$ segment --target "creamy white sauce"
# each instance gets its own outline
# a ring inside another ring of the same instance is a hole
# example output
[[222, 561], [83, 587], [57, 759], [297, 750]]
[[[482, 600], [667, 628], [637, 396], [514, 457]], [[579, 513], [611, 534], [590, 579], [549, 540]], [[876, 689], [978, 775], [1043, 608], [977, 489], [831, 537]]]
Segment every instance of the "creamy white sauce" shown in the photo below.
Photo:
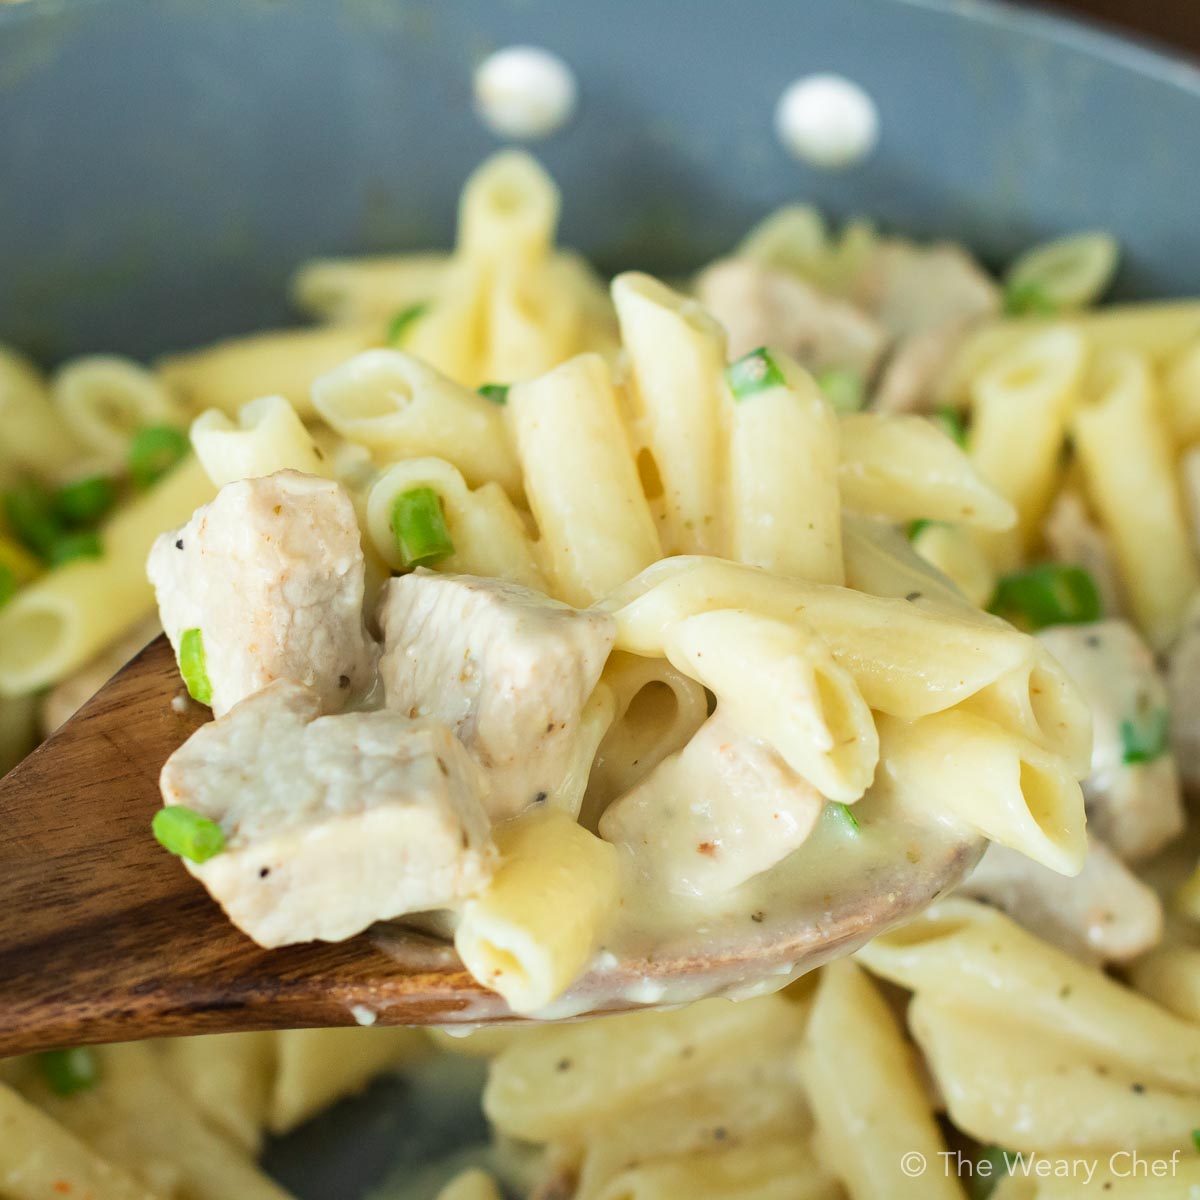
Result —
[[[623, 855], [622, 893], [616, 919], [584, 975], [549, 1006], [530, 1016], [540, 1020], [569, 1020], [590, 1013], [651, 1006], [674, 1007], [717, 994], [740, 1000], [779, 990], [807, 971], [857, 948], [871, 936], [916, 914], [935, 898], [954, 887], [979, 858], [984, 844], [933, 817], [903, 812], [869, 794], [854, 807], [861, 828], [856, 835], [830, 812], [802, 847], [774, 867], [723, 896], [700, 898], [670, 894], [640, 878], [631, 857]], [[385, 923], [372, 930], [373, 943], [410, 970], [434, 971], [455, 959], [451, 946], [437, 946], [400, 923]], [[501, 997], [482, 992], [465, 1000], [448, 1028], [512, 1017]]]
[[576, 106], [578, 89], [573, 71], [559, 56], [538, 47], [516, 45], [494, 52], [477, 67], [474, 79], [474, 93], [477, 113], [486, 126], [499, 136], [523, 140], [543, 139], [563, 127], [570, 119]]
[[839, 74], [821, 73], [795, 80], [783, 93], [776, 108], [775, 121], [778, 138], [792, 155], [812, 165], [827, 169], [843, 168], [864, 160], [874, 149], [879, 139], [879, 113], [874, 101], [862, 87]]
[[363, 1026], [370, 1026], [375, 1024], [377, 1019], [378, 1014], [368, 1006], [359, 1004], [351, 1006], [351, 1013], [358, 1025]]

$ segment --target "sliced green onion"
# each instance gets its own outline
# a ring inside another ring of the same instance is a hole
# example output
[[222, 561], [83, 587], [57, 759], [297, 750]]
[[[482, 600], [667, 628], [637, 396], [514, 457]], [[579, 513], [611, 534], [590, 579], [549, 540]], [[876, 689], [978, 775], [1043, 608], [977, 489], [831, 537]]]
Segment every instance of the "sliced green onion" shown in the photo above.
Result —
[[816, 380], [827, 401], [836, 412], [844, 414], [860, 411], [863, 407], [866, 399], [864, 380], [860, 373], [851, 368], [843, 367], [832, 367], [823, 371], [817, 376]]
[[498, 406], [506, 406], [509, 389], [509, 385], [493, 383], [488, 383], [478, 387], [478, 393]]
[[112, 480], [102, 474], [75, 481], [60, 487], [53, 497], [54, 508], [58, 516], [69, 525], [87, 527], [94, 526], [111, 510], [116, 501], [116, 489]]
[[428, 302], [419, 302], [399, 311], [391, 319], [386, 330], [386, 343], [391, 346], [397, 346], [402, 340], [411, 325], [425, 314], [429, 308]]
[[838, 820], [845, 826], [850, 833], [858, 835], [861, 829], [859, 821], [849, 806], [843, 803], [833, 802], [830, 806]]
[[447, 527], [441, 500], [437, 492], [429, 487], [418, 487], [400, 494], [392, 505], [391, 526], [404, 570], [434, 563], [454, 553], [454, 545]]
[[179, 666], [182, 677], [190, 696], [199, 703], [211, 706], [212, 698], [212, 686], [207, 672], [206, 657], [202, 634], [200, 628], [191, 628], [182, 634], [179, 647]]
[[191, 809], [181, 805], [171, 805], [157, 811], [152, 821], [152, 830], [157, 841], [171, 853], [197, 863], [202, 863], [221, 853], [225, 845], [225, 837], [220, 825], [216, 822]]
[[45, 489], [32, 482], [24, 482], [4, 494], [4, 509], [6, 520], [16, 538], [28, 549], [42, 559], [47, 559], [51, 548], [61, 533], [61, 526], [55, 514], [51, 496]]
[[[997, 1146], [988, 1146], [983, 1149], [974, 1161], [976, 1165], [966, 1182], [970, 1200], [988, 1200], [992, 1195], [1003, 1179], [1011, 1175], [1020, 1160], [1020, 1155], [1005, 1150]], [[986, 1168], [980, 1164], [987, 1164]]]
[[741, 401], [759, 393], [786, 385], [786, 381], [780, 368], [766, 348], [759, 348], [747, 354], [727, 367], [724, 374], [735, 400]]
[[99, 1079], [99, 1064], [93, 1051], [85, 1046], [44, 1052], [37, 1054], [36, 1060], [39, 1071], [51, 1091], [60, 1096], [68, 1096], [93, 1087]]
[[0, 563], [0, 608], [4, 607], [13, 597], [17, 590], [17, 581], [15, 572], [8, 566]]
[[1018, 257], [1005, 274], [1006, 296], [1028, 296], [1048, 308], [1020, 310], [1058, 312], [1079, 310], [1095, 304], [1109, 288], [1118, 265], [1119, 245], [1109, 233], [1093, 231], [1068, 236], [1035, 246]]
[[1102, 614], [1100, 597], [1094, 580], [1088, 571], [1079, 566], [1056, 564], [1041, 564], [1005, 576], [1000, 579], [988, 610], [1031, 632], [1053, 625], [1084, 623], [1099, 620]]
[[103, 558], [103, 546], [99, 535], [92, 530], [61, 534], [50, 548], [46, 559], [50, 566], [61, 566], [76, 559], [85, 558]]
[[186, 432], [171, 426], [149, 426], [139, 430], [132, 440], [129, 453], [129, 471], [134, 484], [140, 488], [148, 488], [173, 468], [186, 454], [189, 448], [189, 440]]
[[1037, 283], [1030, 283], [1011, 285], [1004, 291], [1004, 312], [1011, 316], [1053, 316], [1060, 310], [1043, 286]]
[[927, 519], [917, 519], [910, 522], [906, 530], [906, 536], [910, 542], [915, 542], [925, 530], [931, 527], [943, 524], [943, 522]]
[[1169, 744], [1169, 710], [1163, 706], [1132, 720], [1121, 720], [1120, 732], [1123, 748], [1123, 763], [1131, 765], [1151, 762], [1166, 754]]
[[967, 430], [961, 413], [948, 406], [940, 406], [931, 414], [930, 418], [936, 426], [962, 448], [966, 449], [967, 439]]

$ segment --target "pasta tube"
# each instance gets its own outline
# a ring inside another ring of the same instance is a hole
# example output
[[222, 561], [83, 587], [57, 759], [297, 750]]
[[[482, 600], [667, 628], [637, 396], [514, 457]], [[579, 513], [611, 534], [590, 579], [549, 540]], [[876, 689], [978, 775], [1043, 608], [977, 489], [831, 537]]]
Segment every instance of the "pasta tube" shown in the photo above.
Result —
[[391, 466], [371, 485], [366, 506], [366, 533], [382, 560], [395, 571], [405, 567], [392, 523], [396, 499], [415, 488], [431, 488], [440, 498], [454, 551], [436, 564], [439, 570], [508, 580], [539, 590], [546, 588], [522, 519], [499, 484], [488, 483], [473, 491], [468, 488], [459, 470], [440, 458], [412, 458]]
[[954, 403], [965, 400], [973, 381], [998, 358], [1034, 335], [1051, 328], [1066, 328], [1082, 337], [1089, 351], [1112, 348], [1132, 351], [1144, 355], [1155, 363], [1163, 362], [1200, 337], [1200, 303], [1191, 300], [1108, 306], [1084, 313], [1073, 314], [1068, 318], [1020, 317], [990, 323], [976, 330], [962, 343], [939, 386], [939, 398]]
[[979, 475], [1016, 509], [1017, 525], [1004, 532], [980, 535], [982, 545], [998, 571], [1013, 570], [1033, 544], [1053, 494], [1070, 412], [1076, 401], [1083, 374], [1086, 346], [1081, 336], [1068, 328], [1056, 327], [1016, 346], [988, 366], [973, 382], [970, 458]]
[[[818, 1143], [825, 1166], [842, 1180], [854, 1200], [964, 1200], [958, 1182], [941, 1168], [944, 1146], [914, 1057], [888, 1007], [868, 977], [852, 961], [842, 960], [824, 967], [805, 1034], [801, 1058], [802, 1072], [817, 1124]], [[913, 1178], [902, 1166], [914, 1157], [930, 1167]]]
[[860, 798], [870, 784], [879, 758], [879, 742], [873, 717], [851, 675], [837, 663], [827, 645], [800, 618], [785, 622], [739, 610], [719, 610], [688, 617], [669, 627], [663, 648], [670, 663], [715, 692], [722, 710], [740, 729], [771, 744], [788, 764], [830, 800], [850, 803]]
[[725, 421], [729, 430], [729, 544], [732, 558], [786, 576], [835, 585], [844, 582], [841, 542], [841, 509], [837, 418], [818, 387], [801, 367], [777, 351], [757, 350], [728, 368]]
[[615, 848], [595, 837], [558, 808], [535, 807], [497, 828], [494, 834], [501, 858], [497, 871], [481, 895], [464, 903], [455, 935], [455, 947], [468, 971], [480, 982], [498, 992], [515, 1012], [528, 1013], [547, 1006], [578, 977], [595, 951], [598, 937], [614, 908], [617, 896], [617, 854]]
[[1017, 522], [1013, 504], [981, 479], [966, 454], [946, 435], [924, 417], [859, 412], [844, 417], [839, 422], [841, 449], [839, 480], [844, 503], [853, 511], [903, 522], [919, 518], [956, 522], [989, 530], [1006, 530]]
[[829, 646], [835, 658], [853, 677], [865, 701], [873, 709], [910, 719], [949, 708], [1032, 660], [1036, 643], [992, 617], [981, 619], [959, 599], [963, 614], [933, 609], [906, 599], [883, 598], [842, 588], [782, 579], [751, 567], [710, 558], [680, 557], [660, 561], [604, 601], [603, 607], [618, 620], [617, 648], [649, 656], [661, 655], [670, 627], [681, 619], [714, 609], [737, 608], [786, 620], [799, 614]]
[[329, 478], [333, 475], [332, 468], [288, 401], [281, 396], [265, 396], [243, 406], [238, 412], [236, 425], [221, 409], [209, 409], [192, 423], [190, 434], [193, 450], [215, 488], [233, 481], [264, 476], [288, 469]]
[[122, 357], [95, 355], [70, 360], [56, 373], [52, 382], [52, 400], [78, 439], [84, 444], [97, 468], [118, 471], [126, 465], [132, 440], [139, 429], [148, 426], [184, 424], [184, 412], [154, 372], [133, 361]]
[[1098, 360], [1085, 390], [1085, 402], [1076, 413], [1072, 431], [1088, 494], [1113, 543], [1133, 615], [1152, 647], [1162, 652], [1181, 630], [1189, 601], [1200, 588], [1200, 573], [1197, 569], [1173, 467], [1170, 442], [1159, 412], [1154, 379], [1145, 360], [1130, 353], [1109, 353]]
[[155, 1196], [130, 1173], [107, 1161], [40, 1109], [24, 1100], [13, 1090], [0, 1084], [0, 1190], [10, 1200], [40, 1200], [58, 1194], [88, 1196], [98, 1200], [156, 1200]]
[[362, 325], [334, 325], [272, 331], [222, 341], [203, 349], [167, 356], [155, 363], [162, 382], [189, 407], [198, 412], [210, 406], [235, 415], [246, 403], [263, 396], [280, 395], [290, 402], [303, 419], [313, 416], [311, 390], [314, 380], [359, 353], [384, 342], [384, 326], [373, 322]]
[[385, 323], [398, 312], [429, 301], [437, 292], [447, 267], [447, 255], [435, 253], [412, 254], [338, 259], [313, 259], [301, 265], [289, 285], [290, 298], [299, 310], [316, 319], [343, 324]]
[[996, 910], [963, 900], [943, 901], [903, 927], [875, 937], [856, 957], [874, 973], [919, 994], [928, 993], [939, 1002], [981, 1012], [997, 1019], [1020, 1019], [1022, 1026], [1088, 1049], [1112, 1067], [1120, 1066], [1142, 1082], [1180, 1091], [1200, 1091], [1200, 1029], [1020, 928]]
[[393, 459], [426, 456], [441, 457], [454, 464], [473, 488], [490, 481], [498, 482], [513, 498], [521, 494], [520, 472], [505, 424], [501, 407], [455, 383], [413, 356], [394, 350], [374, 350], [356, 356], [316, 379], [312, 386], [313, 402], [318, 413], [342, 437], [367, 447], [375, 456]]
[[1081, 870], [1086, 850], [1083, 797], [1078, 781], [1061, 758], [1002, 729], [992, 722], [957, 709], [910, 722], [879, 716], [880, 768], [875, 790], [911, 811], [922, 811], [957, 820], [968, 828], [1016, 850], [1062, 874], [1073, 875]]
[[923, 1051], [956, 1126], [983, 1143], [1003, 1146], [1015, 1151], [1111, 1150], [1134, 1145], [1143, 1151], [1188, 1145], [1200, 1102], [1200, 1094], [1183, 1094], [1143, 1078], [1138, 1069], [1114, 1069], [1104, 1055], [1096, 1056], [1064, 1039], [1022, 1026], [1019, 1001], [1014, 998], [1013, 1014], [1006, 1018], [974, 1011], [922, 992], [913, 1000], [908, 1013], [914, 1036]]
[[639, 464], [661, 483], [662, 539], [666, 553], [714, 553], [722, 546], [721, 459], [721, 374], [725, 365], [725, 337], [719, 325], [697, 304], [646, 275], [628, 273], [618, 276], [611, 287], [623, 344], [629, 357], [635, 440], [639, 445]]
[[4, 431], [0, 444], [0, 472], [5, 473], [11, 468], [51, 477], [63, 474], [80, 456], [80, 446], [63, 415], [51, 403], [49, 391], [33, 363], [15, 352], [0, 345], [0, 428]]
[[830, 1176], [822, 1170], [809, 1146], [791, 1140], [748, 1144], [717, 1151], [646, 1162], [622, 1171], [594, 1193], [596, 1200], [675, 1200], [687, 1196], [703, 1196], [707, 1200], [809, 1200], [836, 1200], [839, 1191]]
[[555, 595], [577, 606], [587, 606], [661, 557], [657, 531], [640, 485], [630, 448], [619, 415], [607, 365], [598, 355], [583, 355], [534, 380], [512, 387], [506, 406], [524, 475], [526, 493], [540, 532], [539, 549]]
[[[577, 1024], [544, 1025], [513, 1041], [494, 1059], [483, 1098], [484, 1112], [502, 1134], [533, 1141], [576, 1140], [582, 1130], [627, 1111], [632, 1103], [643, 1101], [681, 1083], [689, 1084], [735, 1050], [774, 1048], [774, 1053], [798, 1039], [805, 1015], [801, 1008], [776, 995], [734, 1005], [723, 999], [704, 1000], [675, 1011], [625, 1014]], [[564, 1060], [572, 1064], [569, 1071], [558, 1068]]]
[[213, 498], [214, 490], [198, 461], [190, 457], [135, 501], [117, 513], [101, 531], [104, 555], [95, 559], [78, 559], [44, 574], [22, 590], [0, 612], [0, 696], [12, 696], [54, 684], [74, 672], [154, 609], [154, 594], [146, 575], [146, 559], [154, 539], [164, 530], [186, 523], [196, 508]]

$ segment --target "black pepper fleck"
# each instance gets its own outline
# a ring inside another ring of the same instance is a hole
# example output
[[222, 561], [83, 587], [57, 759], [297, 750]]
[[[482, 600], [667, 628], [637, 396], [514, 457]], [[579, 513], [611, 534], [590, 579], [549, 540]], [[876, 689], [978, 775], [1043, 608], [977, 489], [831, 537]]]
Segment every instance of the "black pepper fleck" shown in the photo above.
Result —
[[175, 548], [182, 551], [184, 548], [184, 544], [183, 539], [178, 539], [175, 543]]
[[725, 1127], [719, 1126], [713, 1130], [713, 1136], [716, 1141], [724, 1141], [728, 1135]]
[[325, 456], [323, 452], [320, 447], [314, 444], [313, 448], [316, 456], [319, 461], [325, 461]]
[[568, 1058], [563, 1058], [558, 1061], [556, 1065], [556, 1070], [560, 1072], [564, 1072], [572, 1068], [572, 1060]]
[[339, 688], [344, 689], [348, 688], [350, 684], [350, 679], [348, 675], [340, 674], [338, 680], [338, 684]]
[[544, 803], [548, 797], [548, 793], [544, 791], [539, 791], [534, 798], [533, 803], [538, 804]]
[[1145, 1093], [1146, 1089], [1144, 1084], [1136, 1082], [1131, 1085], [1131, 1090], [1134, 1094], [1141, 1095]]
[[765, 918], [765, 914], [761, 911], [756, 911], [752, 913], [750, 918], [753, 923], [762, 923]]
[[919, 591], [915, 591], [907, 594], [905, 598], [907, 601], [912, 602], [921, 599], [923, 594]]
[[259, 873], [259, 878], [267, 878], [270, 874], [270, 868], [265, 866], [260, 868]]
[[1085, 639], [1085, 644], [1092, 648], [1098, 648], [1101, 644], [1101, 640], [1098, 635], [1088, 635]]

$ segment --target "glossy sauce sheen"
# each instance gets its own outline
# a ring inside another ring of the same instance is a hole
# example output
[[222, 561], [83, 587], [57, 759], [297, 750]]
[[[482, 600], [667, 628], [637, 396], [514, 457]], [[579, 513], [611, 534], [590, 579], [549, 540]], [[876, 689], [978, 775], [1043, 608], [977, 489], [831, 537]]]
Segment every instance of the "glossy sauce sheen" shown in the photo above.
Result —
[[[869, 794], [853, 807], [860, 826], [855, 833], [831, 806], [803, 846], [772, 868], [722, 896], [701, 898], [677, 895], [639, 877], [631, 854], [622, 850], [622, 891], [615, 920], [586, 972], [559, 999], [530, 1017], [542, 1020], [563, 1020], [595, 1012], [624, 1010], [645, 1005], [676, 1006], [718, 994], [740, 999], [777, 991], [805, 972], [852, 951], [884, 929], [903, 922], [956, 885], [982, 855], [983, 843], [944, 821], [905, 812]], [[397, 921], [376, 926], [370, 935], [375, 944], [398, 961], [416, 966], [430, 962], [431, 947]], [[501, 998], [489, 994], [462, 1011], [457, 1023], [474, 1024], [509, 1014]], [[453, 955], [450, 946], [431, 953]]]

